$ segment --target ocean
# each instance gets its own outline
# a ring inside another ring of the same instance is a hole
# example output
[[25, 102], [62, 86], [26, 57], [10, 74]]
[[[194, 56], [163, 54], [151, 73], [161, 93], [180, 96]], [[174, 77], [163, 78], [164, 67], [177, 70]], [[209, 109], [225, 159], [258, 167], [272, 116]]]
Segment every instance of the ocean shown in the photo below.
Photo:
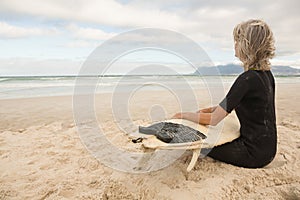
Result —
[[[126, 92], [138, 89], [141, 90], [159, 90], [174, 89], [178, 90], [195, 89], [211, 89], [223, 87], [228, 88], [233, 83], [237, 76], [223, 76], [219, 77], [209, 76], [106, 76], [104, 77], [78, 77], [82, 80], [86, 80], [86, 81], [98, 79], [98, 84], [97, 82], [95, 93], [110, 93], [118, 91], [124, 91]], [[24, 98], [39, 97], [56, 96], [73, 95], [77, 76], [34, 76], [28, 77], [24, 76], [22, 77], [0, 77], [0, 99], [7, 99]], [[300, 77], [275, 77], [277, 84], [295, 84], [300, 83]]]

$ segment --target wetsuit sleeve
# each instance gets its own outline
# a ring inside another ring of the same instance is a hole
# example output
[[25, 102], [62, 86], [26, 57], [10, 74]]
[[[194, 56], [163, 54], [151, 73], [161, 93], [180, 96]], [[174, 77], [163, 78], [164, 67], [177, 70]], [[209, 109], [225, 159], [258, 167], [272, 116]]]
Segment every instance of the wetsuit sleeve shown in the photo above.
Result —
[[231, 113], [231, 111], [237, 107], [240, 103], [243, 98], [249, 90], [249, 85], [248, 81], [249, 77], [245, 76], [245, 74], [242, 74], [237, 78], [232, 86], [226, 96], [219, 104], [227, 113]]

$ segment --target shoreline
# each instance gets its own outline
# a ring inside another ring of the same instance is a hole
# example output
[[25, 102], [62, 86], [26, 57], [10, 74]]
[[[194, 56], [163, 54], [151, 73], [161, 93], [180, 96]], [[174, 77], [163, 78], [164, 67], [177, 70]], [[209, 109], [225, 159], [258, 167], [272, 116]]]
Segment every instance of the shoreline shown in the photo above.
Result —
[[[206, 87], [210, 86], [210, 90], [218, 89], [222, 88], [226, 89], [233, 84], [234, 81], [237, 76], [220, 76], [216, 77], [210, 76], [198, 77], [186, 76], [180, 78], [164, 76], [146, 76], [142, 77], [138, 76], [129, 77], [124, 79], [119, 79], [123, 77], [104, 77], [101, 83], [97, 82], [95, 94], [101, 94], [112, 93], [117, 88], [126, 91], [141, 87], [145, 90], [150, 91], [162, 91], [167, 89], [161, 86], [166, 86], [178, 89], [191, 89], [196, 90], [209, 89]], [[66, 96], [73, 95], [75, 87], [75, 79], [67, 77], [42, 77], [30, 79], [26, 78], [17, 78], [17, 80], [6, 78], [9, 80], [0, 80], [0, 100], [11, 99], [34, 98], [38, 97], [61, 96]], [[299, 77], [290, 77], [275, 77], [275, 81], [278, 86], [283, 85], [291, 85], [292, 87], [300, 83]]]

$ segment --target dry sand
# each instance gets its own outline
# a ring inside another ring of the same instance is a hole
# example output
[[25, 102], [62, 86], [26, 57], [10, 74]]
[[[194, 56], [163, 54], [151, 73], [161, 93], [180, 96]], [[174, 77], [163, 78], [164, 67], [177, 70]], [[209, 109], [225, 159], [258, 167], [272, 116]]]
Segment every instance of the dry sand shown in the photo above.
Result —
[[[73, 119], [72, 106], [72, 96], [5, 100], [0, 100], [0, 199], [300, 199], [300, 144], [299, 125], [300, 109], [298, 104], [300, 85], [292, 84], [277, 85], [276, 98], [278, 134], [278, 150], [274, 161], [267, 167], [260, 169], [246, 169], [215, 161], [207, 157], [199, 159], [195, 167], [189, 174], [185, 171], [191, 156], [190, 152], [185, 153], [171, 165], [161, 170], [143, 174], [132, 174], [118, 171], [103, 165], [86, 150], [80, 139]], [[173, 95], [165, 92], [152, 92], [137, 93], [131, 100], [128, 106], [133, 123], [137, 125], [151, 123], [151, 117], [157, 119], [163, 118], [164, 114], [169, 117], [181, 109]], [[96, 110], [99, 122], [109, 137], [115, 136], [113, 144], [130, 148], [138, 147], [131, 144], [126, 135], [120, 133], [111, 111], [111, 94], [101, 94], [96, 97]], [[202, 100], [209, 96], [203, 91], [196, 91], [200, 107], [208, 106], [210, 102]], [[198, 105], [191, 105], [189, 111], [196, 110]], [[151, 108], [155, 104], [163, 105], [164, 111], [157, 105]], [[120, 123], [127, 123], [121, 119]]]

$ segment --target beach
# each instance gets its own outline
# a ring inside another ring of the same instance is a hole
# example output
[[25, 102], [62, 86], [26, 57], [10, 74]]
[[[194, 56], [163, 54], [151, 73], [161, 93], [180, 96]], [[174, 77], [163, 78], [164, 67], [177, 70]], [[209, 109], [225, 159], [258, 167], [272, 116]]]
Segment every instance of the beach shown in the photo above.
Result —
[[[74, 119], [72, 95], [64, 96], [39, 97], [8, 99], [0, 99], [0, 199], [300, 199], [300, 133], [300, 108], [298, 104], [300, 87], [299, 83], [277, 84], [276, 93], [276, 105], [278, 140], [277, 153], [275, 158], [271, 164], [261, 169], [249, 169], [237, 167], [214, 160], [208, 157], [199, 158], [194, 169], [187, 174], [186, 168], [191, 157], [191, 152], [187, 151], [172, 164], [160, 170], [147, 173], [129, 173], [110, 168], [99, 161], [87, 150], [81, 139]], [[133, 96], [128, 105], [130, 112], [131, 122], [136, 125], [144, 125], [150, 123], [152, 119], [158, 120], [169, 117], [180, 110], [180, 104], [176, 103], [176, 98], [166, 91], [143, 91]], [[113, 138], [112, 144], [121, 148], [140, 149], [139, 144], [132, 144], [127, 134], [118, 134], [121, 132], [116, 124], [128, 122], [117, 119], [112, 111], [112, 93], [104, 93], [95, 95], [95, 113], [102, 129], [109, 138]], [[192, 105], [194, 100], [187, 98], [185, 102], [188, 106], [186, 111], [193, 111], [210, 105], [208, 92], [200, 89], [194, 92], [199, 105]]]

